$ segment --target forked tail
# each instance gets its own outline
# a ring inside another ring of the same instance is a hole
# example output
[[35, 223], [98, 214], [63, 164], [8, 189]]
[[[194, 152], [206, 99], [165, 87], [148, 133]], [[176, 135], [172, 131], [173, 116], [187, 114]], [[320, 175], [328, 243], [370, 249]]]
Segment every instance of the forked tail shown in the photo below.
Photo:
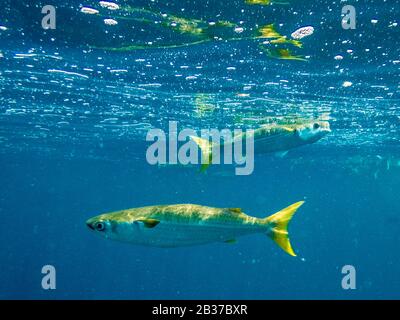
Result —
[[190, 136], [190, 137], [199, 147], [201, 151], [202, 157], [201, 155], [202, 166], [201, 164], [200, 172], [204, 173], [212, 162], [212, 151], [213, 143], [205, 139], [194, 136]]
[[297, 256], [296, 255], [292, 248], [289, 237], [288, 230], [288, 225], [293, 216], [297, 210], [305, 201], [299, 201], [280, 211], [262, 220], [264, 223], [269, 226], [268, 236], [270, 236], [284, 251], [293, 256]]

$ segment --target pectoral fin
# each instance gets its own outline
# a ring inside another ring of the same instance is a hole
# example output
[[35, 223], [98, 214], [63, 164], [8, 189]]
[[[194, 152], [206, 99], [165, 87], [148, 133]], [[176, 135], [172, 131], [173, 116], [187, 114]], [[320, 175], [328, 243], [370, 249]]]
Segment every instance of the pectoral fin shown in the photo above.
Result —
[[160, 222], [159, 220], [155, 219], [148, 218], [144, 218], [142, 219], [138, 219], [135, 221], [143, 223], [144, 227], [149, 228], [153, 228], [159, 224]]

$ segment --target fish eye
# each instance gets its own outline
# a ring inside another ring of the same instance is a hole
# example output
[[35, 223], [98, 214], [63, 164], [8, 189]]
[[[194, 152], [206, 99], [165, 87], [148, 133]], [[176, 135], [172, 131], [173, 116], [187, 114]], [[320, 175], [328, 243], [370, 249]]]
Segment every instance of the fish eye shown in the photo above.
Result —
[[316, 129], [320, 128], [320, 125], [318, 123], [314, 123], [313, 128]]
[[98, 231], [104, 231], [105, 227], [105, 224], [103, 222], [99, 222], [95, 224], [95, 229]]

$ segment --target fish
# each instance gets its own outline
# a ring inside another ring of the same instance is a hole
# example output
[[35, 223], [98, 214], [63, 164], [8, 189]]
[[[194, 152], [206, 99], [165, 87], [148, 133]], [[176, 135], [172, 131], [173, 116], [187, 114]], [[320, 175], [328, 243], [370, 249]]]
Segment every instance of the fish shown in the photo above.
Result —
[[[148, 9], [125, 6], [119, 8], [123, 12], [112, 15], [101, 16], [107, 18], [112, 17], [113, 20], [123, 20], [127, 22], [140, 23], [146, 25], [150, 25], [158, 29], [169, 30], [175, 33], [187, 36], [184, 42], [179, 41], [170, 43], [163, 43], [156, 41], [151, 41], [141, 44], [130, 43], [119, 47], [90, 46], [90, 47], [104, 50], [122, 52], [147, 49], [171, 49], [192, 46], [214, 41], [234, 41], [268, 39], [274, 44], [290, 44], [299, 47], [303, 46], [300, 41], [292, 39], [288, 40], [287, 37], [277, 32], [273, 24], [269, 24], [255, 27], [255, 31], [251, 28], [243, 28], [239, 24], [224, 20], [211, 21], [211, 22], [200, 19], [183, 17], [172, 14], [168, 14]], [[97, 10], [91, 14], [98, 14]], [[179, 39], [179, 37], [174, 38]]]
[[193, 204], [158, 205], [135, 208], [98, 215], [87, 220], [86, 225], [90, 230], [104, 238], [121, 242], [144, 246], [168, 248], [201, 245], [220, 242], [231, 243], [235, 242], [237, 237], [259, 233], [266, 234], [281, 248], [291, 256], [296, 256], [289, 239], [288, 226], [294, 214], [305, 201], [299, 201], [276, 213], [265, 218], [258, 218], [247, 215], [239, 208], [218, 208]]
[[[291, 149], [305, 145], [314, 143], [321, 139], [331, 131], [330, 126], [328, 121], [311, 121], [311, 122], [288, 124], [270, 124], [264, 125], [253, 131], [254, 145], [254, 153], [259, 154], [274, 153], [278, 156], [282, 157]], [[241, 140], [244, 144], [249, 136], [247, 132], [234, 137], [230, 141], [219, 144], [209, 140], [195, 136], [189, 136], [198, 146], [202, 153], [202, 163], [200, 171], [204, 172], [212, 162], [213, 151], [219, 151], [222, 155], [224, 147], [227, 143], [234, 145], [236, 140]]]

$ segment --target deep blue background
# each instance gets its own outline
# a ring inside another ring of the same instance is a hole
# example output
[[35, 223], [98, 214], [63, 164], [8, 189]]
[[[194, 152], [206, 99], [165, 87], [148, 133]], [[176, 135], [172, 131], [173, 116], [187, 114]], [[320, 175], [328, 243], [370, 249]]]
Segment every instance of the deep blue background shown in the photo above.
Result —
[[[3, 298], [241, 298], [397, 298], [399, 258], [397, 248], [399, 237], [399, 205], [396, 199], [400, 170], [384, 174], [377, 180], [370, 176], [355, 176], [340, 168], [323, 164], [297, 165], [291, 168], [290, 161], [256, 161], [256, 173], [248, 177], [201, 175], [194, 169], [157, 169], [133, 162], [117, 162], [36, 158], [18, 157], [2, 158], [1, 187], [3, 224], [0, 241], [4, 246], [0, 256], [2, 263], [1, 281]], [[101, 212], [156, 203], [190, 202], [218, 206], [241, 206], [246, 213], [261, 217], [271, 214], [291, 203], [306, 198], [306, 203], [294, 218], [290, 230], [292, 242], [299, 255], [297, 259], [285, 254], [263, 234], [242, 238], [234, 245], [214, 244], [198, 247], [168, 249], [144, 248], [106, 241], [93, 235], [84, 224], [85, 219]], [[341, 267], [346, 264], [353, 264], [357, 270], [357, 290], [353, 292], [341, 290]], [[41, 289], [41, 266], [51, 264], [57, 268], [57, 290], [48, 292]]]

